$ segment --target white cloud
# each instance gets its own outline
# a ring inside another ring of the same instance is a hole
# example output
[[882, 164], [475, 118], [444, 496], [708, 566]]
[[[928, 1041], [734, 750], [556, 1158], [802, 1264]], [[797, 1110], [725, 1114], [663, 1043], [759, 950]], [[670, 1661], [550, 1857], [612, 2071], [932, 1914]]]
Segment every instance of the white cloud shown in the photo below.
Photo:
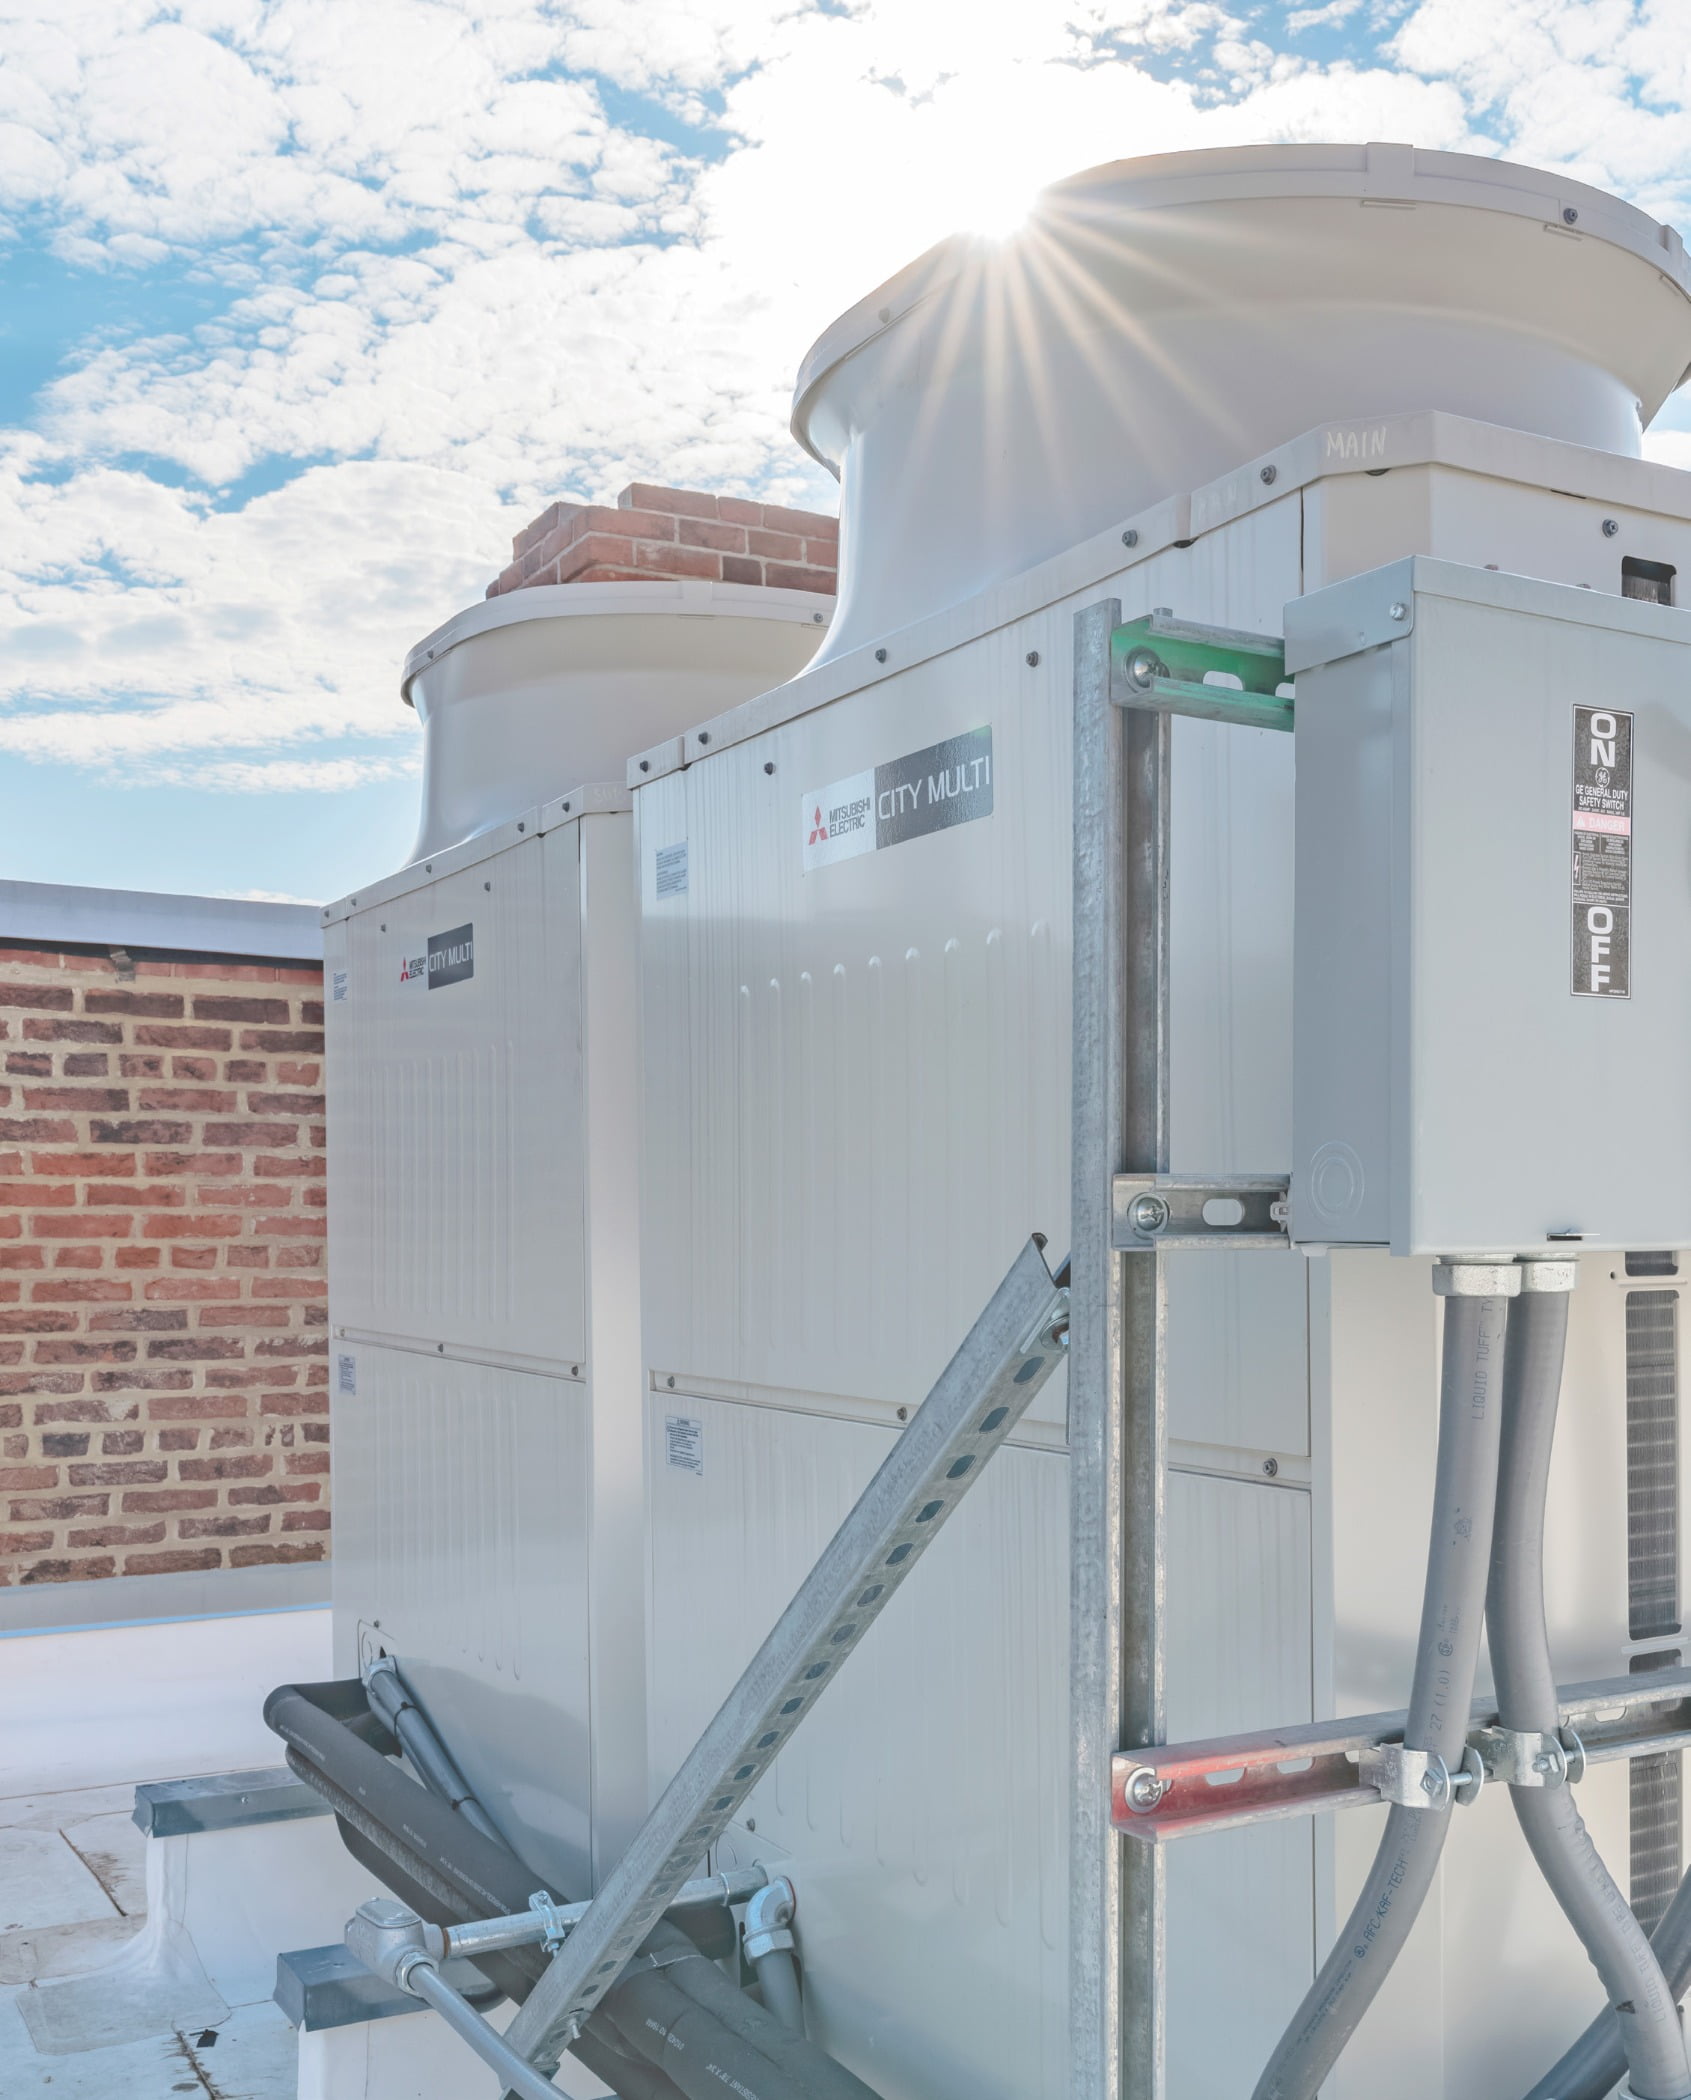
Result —
[[[949, 0], [224, 0], [0, 0], [0, 201], [76, 268], [112, 274], [189, 266], [222, 302], [198, 328], [101, 333], [42, 395], [30, 428], [0, 434], [0, 750], [142, 781], [192, 780], [236, 792], [329, 791], [415, 764], [415, 722], [396, 696], [400, 658], [420, 634], [481, 591], [518, 524], [557, 493], [603, 496], [636, 475], [826, 501], [823, 482], [784, 434], [789, 379], [810, 339], [842, 308], [949, 230], [1004, 220], [1045, 181], [1123, 155], [1260, 140], [1376, 136], [1556, 161], [1667, 208], [1691, 172], [1691, 23], [1680, 0], [1368, 0], [1379, 46], [1373, 63], [1314, 64], [1300, 33], [1359, 21], [1363, 0], [1326, 0], [1271, 24], [1254, 0], [1037, 0], [988, 8]], [[239, 502], [220, 495], [273, 459], [317, 461], [275, 492]], [[630, 94], [656, 114], [638, 127], [612, 117]]]

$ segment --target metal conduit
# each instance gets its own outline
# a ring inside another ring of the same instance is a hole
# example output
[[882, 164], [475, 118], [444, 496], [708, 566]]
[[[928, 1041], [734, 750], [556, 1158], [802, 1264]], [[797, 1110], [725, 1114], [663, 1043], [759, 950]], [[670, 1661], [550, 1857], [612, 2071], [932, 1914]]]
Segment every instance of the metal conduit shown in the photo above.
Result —
[[1382, 1842], [1357, 1903], [1255, 2088], [1254, 2100], [1313, 2100], [1403, 1947], [1429, 1890], [1448, 1830], [1453, 1778], [1462, 1761], [1482, 1623], [1496, 1493], [1505, 1337], [1511, 1296], [1519, 1289], [1519, 1273], [1507, 1265], [1445, 1264], [1434, 1272], [1445, 1306], [1437, 1471], [1426, 1583], [1404, 1741], [1406, 1750], [1443, 1759], [1448, 1783], [1422, 1805], [1391, 1805]]

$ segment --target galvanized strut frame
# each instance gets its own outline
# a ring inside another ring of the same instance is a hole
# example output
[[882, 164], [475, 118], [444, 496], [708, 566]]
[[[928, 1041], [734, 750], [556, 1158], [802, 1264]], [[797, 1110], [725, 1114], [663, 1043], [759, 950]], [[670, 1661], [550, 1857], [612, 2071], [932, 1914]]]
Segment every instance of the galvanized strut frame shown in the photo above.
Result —
[[1073, 1096], [1069, 1438], [1071, 1458], [1071, 1606], [1070, 2079], [1074, 2100], [1164, 2100], [1166, 2073], [1164, 1868], [1159, 1847], [1123, 1847], [1110, 1818], [1111, 1778], [1122, 1744], [1159, 1744], [1165, 1732], [1166, 1511], [1165, 1290], [1161, 1250], [1198, 1245], [1287, 1248], [1285, 1175], [1174, 1181], [1168, 1176], [1168, 966], [1171, 713], [1289, 729], [1282, 644], [1268, 638], [1197, 627], [1161, 612], [1125, 626], [1113, 598], [1076, 615], [1074, 658]]
[[[1166, 611], [1123, 625], [1118, 600], [1104, 600], [1075, 616], [1073, 1185], [1069, 1434], [1071, 1457], [1071, 2092], [1074, 2100], [1167, 2100], [1164, 1851], [1171, 1839], [1270, 1819], [1414, 1798], [1400, 1712], [1309, 1723], [1191, 1744], [1166, 1744], [1166, 1307], [1161, 1254], [1178, 1247], [1288, 1248], [1285, 1175], [1171, 1179], [1168, 1170], [1168, 972], [1171, 716], [1291, 730], [1294, 714], [1279, 641], [1181, 622]], [[1577, 1784], [1589, 1764], [1691, 1747], [1691, 1668], [1558, 1687], [1558, 1735], [1526, 1738], [1500, 1728], [1494, 1704], [1473, 1707], [1459, 1801], [1471, 1802], [1486, 1779], [1525, 1785]]]
[[1068, 1330], [1068, 1289], [1048, 1268], [1038, 1237], [1028, 1242], [937, 1382], [671, 1782], [643, 1826], [506, 2031], [505, 2041], [549, 2076], [574, 2036], [823, 1693], [1063, 1358]]

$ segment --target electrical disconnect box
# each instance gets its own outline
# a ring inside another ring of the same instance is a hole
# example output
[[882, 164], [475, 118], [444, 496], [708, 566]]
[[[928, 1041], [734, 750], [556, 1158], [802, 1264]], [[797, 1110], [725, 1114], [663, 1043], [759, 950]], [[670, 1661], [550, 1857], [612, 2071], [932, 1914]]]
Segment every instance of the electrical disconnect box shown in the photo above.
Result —
[[1308, 1244], [1387, 1244], [1397, 1254], [1684, 1245], [1691, 1241], [1691, 1184], [1675, 1168], [1691, 1147], [1691, 1099], [1682, 1080], [1691, 1027], [1691, 611], [1417, 556], [1331, 586], [1287, 607], [1287, 671], [1296, 678], [1296, 840], [1293, 1237]]

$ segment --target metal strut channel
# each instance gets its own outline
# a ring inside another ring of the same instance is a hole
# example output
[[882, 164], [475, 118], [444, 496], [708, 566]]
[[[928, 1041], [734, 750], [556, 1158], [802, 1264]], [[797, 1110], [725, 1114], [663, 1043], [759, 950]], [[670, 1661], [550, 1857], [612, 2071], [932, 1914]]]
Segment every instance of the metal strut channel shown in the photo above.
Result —
[[[1111, 697], [1116, 705], [1133, 709], [1164, 711], [1244, 726], [1291, 730], [1295, 703], [1278, 689], [1287, 682], [1283, 642], [1276, 638], [1180, 621], [1164, 610], [1116, 628], [1111, 638]], [[1236, 685], [1208, 684], [1210, 674], [1236, 680]]]
[[[1175, 1745], [1153, 1744], [1117, 1753], [1112, 1777], [1112, 1821], [1120, 1831], [1153, 1847], [1180, 1837], [1269, 1820], [1378, 1803], [1387, 1796], [1383, 1782], [1391, 1764], [1382, 1754], [1401, 1742], [1406, 1715], [1401, 1710]], [[1560, 1770], [1542, 1775], [1553, 1783], [1575, 1782], [1589, 1765], [1691, 1747], [1691, 1669], [1682, 1668], [1558, 1687]], [[1500, 1729], [1494, 1700], [1472, 1706], [1468, 1736], [1469, 1752], [1490, 1779], [1508, 1782], [1521, 1742]]]
[[[1280, 640], [1178, 621], [1165, 610], [1123, 625], [1119, 600], [1105, 599], [1076, 614], [1074, 632], [1072, 1263], [1073, 1325], [1069, 1387], [1071, 1722], [1069, 2072], [1072, 2100], [1166, 2100], [1166, 1887], [1160, 1847], [1122, 1846], [1110, 1813], [1112, 1763], [1122, 1742], [1156, 1743], [1165, 1728], [1167, 1461], [1165, 1252], [1176, 1247], [1286, 1247], [1284, 1178], [1170, 1179], [1168, 997], [1171, 760], [1173, 715], [1289, 730], [1293, 715]], [[1240, 1214], [1228, 1225], [1212, 1213], [1217, 1201]]]
[[730, 1821], [1014, 1427], [1064, 1355], [1069, 1294], [1065, 1281], [1052, 1277], [1037, 1236], [1023, 1250], [951, 1361], [697, 1743], [505, 2033], [521, 2057], [550, 2074], [576, 2033]]

